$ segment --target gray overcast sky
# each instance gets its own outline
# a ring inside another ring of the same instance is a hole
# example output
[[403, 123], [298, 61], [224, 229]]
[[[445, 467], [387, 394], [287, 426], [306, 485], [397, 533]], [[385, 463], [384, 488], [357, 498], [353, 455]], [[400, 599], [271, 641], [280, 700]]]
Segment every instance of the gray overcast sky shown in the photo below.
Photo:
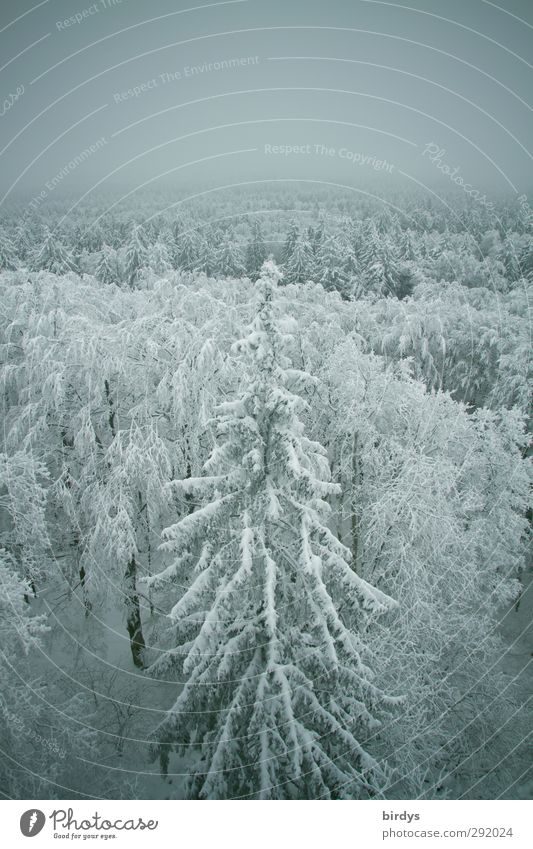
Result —
[[[380, 185], [446, 187], [451, 182], [437, 166], [446, 165], [473, 186], [489, 193], [521, 193], [530, 187], [533, 161], [533, 4], [527, 0], [446, 0], [407, 0], [403, 3], [372, 0], [247, 0], [222, 3], [187, 0], [43, 0], [2, 0], [0, 14], [0, 64], [4, 105], [0, 119], [0, 188], [5, 204], [19, 193], [36, 195], [70, 162], [100, 138], [100, 145], [61, 181], [61, 189], [79, 193], [101, 180], [100, 187], [134, 187], [148, 180], [215, 186], [248, 180], [302, 179], [330, 181], [355, 186], [373, 180]], [[301, 146], [288, 156], [271, 149], [275, 146]]]

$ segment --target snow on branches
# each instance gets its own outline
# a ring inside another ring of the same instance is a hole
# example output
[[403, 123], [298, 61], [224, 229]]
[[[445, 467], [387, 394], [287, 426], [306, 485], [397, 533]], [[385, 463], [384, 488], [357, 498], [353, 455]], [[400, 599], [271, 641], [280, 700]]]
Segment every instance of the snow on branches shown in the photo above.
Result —
[[[356, 575], [349, 564], [350, 553], [328, 529], [328, 498], [339, 490], [330, 480], [326, 453], [320, 444], [307, 438], [299, 415], [306, 404], [288, 388], [290, 362], [275, 305], [276, 285], [280, 275], [273, 261], [264, 263], [257, 286], [256, 313], [245, 337], [233, 346], [235, 356], [245, 359], [247, 376], [238, 397], [217, 407], [217, 444], [205, 467], [206, 476], [176, 484], [193, 493], [197, 509], [165, 530], [163, 548], [179, 554], [171, 566], [147, 582], [167, 589], [167, 593], [186, 588], [171, 612], [185, 681], [173, 708], [157, 730], [154, 748], [167, 763], [169, 747], [185, 750], [191, 747], [198, 753], [188, 783], [189, 796], [209, 798], [248, 796], [287, 798], [377, 796], [384, 790], [388, 772], [365, 750], [364, 737], [379, 724], [379, 716], [396, 701], [382, 694], [373, 679], [371, 650], [363, 635], [369, 618], [392, 608], [395, 602]], [[165, 655], [155, 666], [166, 667]]]

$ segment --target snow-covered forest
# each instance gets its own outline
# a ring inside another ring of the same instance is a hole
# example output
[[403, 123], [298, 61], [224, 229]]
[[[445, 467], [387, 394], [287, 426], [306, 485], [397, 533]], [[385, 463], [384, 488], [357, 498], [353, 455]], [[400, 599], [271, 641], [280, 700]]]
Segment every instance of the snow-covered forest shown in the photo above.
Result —
[[173, 193], [13, 207], [0, 218], [0, 335], [2, 392], [0, 466], [0, 721], [3, 732], [0, 791], [9, 798], [173, 798], [358, 799], [523, 798], [530, 784], [531, 650], [526, 639], [531, 607], [527, 545], [530, 524], [531, 300], [533, 293], [533, 216], [523, 199], [488, 208], [408, 195], [377, 203], [362, 192], [256, 188], [178, 197]]

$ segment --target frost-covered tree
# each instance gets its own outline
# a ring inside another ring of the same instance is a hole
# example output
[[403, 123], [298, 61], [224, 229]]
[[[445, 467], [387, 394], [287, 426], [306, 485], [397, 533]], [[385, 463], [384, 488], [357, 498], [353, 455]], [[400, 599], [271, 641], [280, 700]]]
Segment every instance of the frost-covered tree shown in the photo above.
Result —
[[12, 241], [18, 257], [22, 263], [26, 263], [31, 243], [28, 235], [27, 228], [23, 222], [17, 224], [13, 233]]
[[[367, 231], [365, 244], [362, 255], [362, 264], [367, 287], [370, 291], [383, 296], [396, 294], [403, 288], [400, 269], [394, 248], [391, 243], [387, 234], [379, 232], [375, 225], [371, 223]], [[402, 296], [407, 293], [402, 292]]]
[[389, 772], [366, 751], [363, 741], [369, 730], [379, 727], [379, 715], [396, 700], [387, 698], [373, 680], [371, 650], [365, 635], [369, 620], [393, 607], [392, 600], [360, 578], [348, 563], [350, 554], [328, 528], [329, 500], [339, 489], [331, 483], [325, 449], [306, 437], [299, 415], [305, 405], [291, 387], [310, 377], [293, 371], [285, 351], [290, 338], [276, 312], [274, 297], [279, 273], [273, 261], [263, 265], [258, 287], [257, 312], [245, 338], [235, 344], [235, 354], [245, 359], [247, 378], [237, 398], [219, 405], [217, 421], [218, 443], [205, 466], [206, 476], [174, 483], [179, 492], [193, 494], [197, 509], [163, 531], [163, 548], [178, 555], [170, 565], [147, 583], [170, 592], [183, 585], [187, 588], [170, 612], [178, 641], [154, 666], [160, 672], [178, 663], [187, 678], [177, 701], [156, 732], [155, 750], [166, 767], [170, 749], [197, 754], [190, 762], [187, 792], [191, 797], [214, 798], [253, 796], [262, 798], [371, 797], [382, 793]]
[[[510, 234], [504, 239], [499, 256], [504, 265], [507, 279], [513, 283], [519, 280], [522, 275], [522, 269], [520, 263], [520, 243], [522, 239], [516, 237], [516, 234]], [[514, 240], [511, 236], [515, 235]]]
[[96, 269], [95, 274], [97, 278], [101, 283], [108, 284], [117, 283], [120, 277], [118, 258], [116, 250], [105, 243], [102, 248]]
[[34, 593], [50, 562], [51, 553], [46, 521], [46, 513], [48, 474], [46, 467], [28, 451], [20, 451], [0, 454], [0, 509], [3, 515], [2, 527], [0, 531], [0, 544], [8, 551]]
[[149, 247], [148, 254], [148, 264], [150, 268], [156, 275], [163, 276], [172, 270], [172, 263], [170, 253], [164, 241], [158, 239], [154, 244]]
[[283, 267], [284, 281], [287, 283], [304, 283], [309, 280], [313, 279], [314, 273], [316, 269], [316, 259], [307, 235], [297, 236], [290, 253]]
[[[231, 198], [210, 194], [189, 200], [177, 223], [174, 207], [139, 196], [134, 215], [143, 225], [148, 260], [137, 271], [140, 287], [125, 285], [124, 264], [133, 219], [130, 208], [95, 198], [71, 209], [59, 197], [42, 209], [3, 209], [0, 228], [16, 249], [0, 260], [0, 420], [0, 721], [4, 764], [0, 764], [0, 790], [15, 798], [68, 797], [73, 792], [110, 795], [103, 780], [121, 756], [120, 776], [140, 770], [143, 752], [126, 737], [145, 741], [153, 730], [153, 709], [168, 710], [168, 693], [180, 697], [183, 713], [169, 714], [161, 739], [162, 761], [176, 745], [184, 759], [170, 755], [169, 772], [192, 773], [191, 795], [261, 794], [259, 725], [280, 785], [272, 796], [341, 795], [315, 759], [329, 756], [348, 777], [347, 759], [354, 748], [321, 720], [327, 699], [336, 699], [332, 712], [366, 752], [392, 772], [384, 790], [387, 799], [438, 795], [441, 780], [447, 795], [513, 794], [520, 785], [527, 704], [526, 671], [529, 649], [520, 635], [527, 608], [524, 548], [531, 516], [528, 506], [531, 414], [532, 215], [526, 202], [499, 204], [497, 216], [485, 214], [482, 204], [447, 207], [429, 199], [404, 197], [401, 216], [364, 195], [293, 187], [248, 198], [241, 186]], [[320, 586], [301, 558], [302, 521], [309, 508], [350, 552], [352, 573], [397, 601], [397, 608], [381, 618], [352, 604], [351, 590], [340, 587], [319, 531], [311, 533], [313, 553], [321, 557], [323, 583], [341, 622], [373, 652], [367, 663], [384, 693], [407, 695], [401, 709], [379, 728], [363, 729], [357, 707], [334, 698], [341, 688], [379, 717], [372, 691], [349, 687], [323, 658], [332, 644], [314, 612], [321, 606], [307, 589]], [[309, 248], [273, 294], [274, 347], [280, 406], [251, 390], [267, 383], [245, 329], [257, 313], [256, 285], [220, 256], [225, 239], [251, 244], [247, 215], [258, 208], [266, 246], [288, 244], [288, 262], [298, 241]], [[297, 746], [290, 746], [275, 688], [281, 662], [312, 683], [281, 685], [297, 720]], [[262, 532], [273, 540], [267, 551], [275, 565], [276, 641], [271, 638], [263, 604], [268, 561], [260, 546]], [[174, 562], [158, 550], [164, 528], [176, 525], [176, 570], [147, 591], [140, 581]], [[323, 455], [309, 438], [325, 448], [335, 488], [309, 506], [312, 488], [285, 458], [293, 447], [299, 464], [323, 486], [330, 480]], [[253, 663], [255, 639], [284, 653], [252, 680], [240, 664]], [[138, 671], [160, 656], [159, 670], [187, 657], [186, 673], [158, 683]], [[50, 631], [31, 641], [18, 639], [47, 607]], [[41, 252], [46, 227], [56, 235], [36, 273], [30, 263]], [[286, 393], [295, 395], [293, 411], [304, 429], [294, 437]], [[357, 779], [344, 787], [345, 796], [370, 794]], [[266, 695], [254, 715], [255, 687], [261, 678]], [[233, 748], [219, 729], [226, 720], [238, 739]], [[175, 272], [159, 261], [158, 242], [168, 250]], [[267, 481], [278, 487], [279, 517], [271, 501]], [[60, 247], [88, 274], [74, 274]], [[250, 574], [243, 566], [243, 539], [251, 552]], [[208, 656], [199, 659], [198, 648], [213, 641]], [[368, 784], [379, 790], [383, 781], [368, 774]], [[177, 601], [175, 624], [165, 615]], [[247, 335], [238, 352], [231, 344]]]
[[262, 232], [261, 226], [258, 220], [254, 220], [251, 229], [251, 234], [246, 251], [246, 271], [251, 280], [256, 280], [260, 273], [262, 265], [267, 257], [267, 253]]
[[88, 542], [88, 549], [92, 558], [103, 564], [109, 563], [108, 574], [118, 568], [121, 572], [126, 624], [133, 663], [138, 667], [143, 668], [145, 643], [138, 586], [138, 572], [143, 562], [149, 566], [151, 555], [151, 528], [160, 526], [164, 490], [171, 473], [167, 447], [154, 426], [133, 423], [127, 432], [119, 430], [104, 457], [108, 470], [105, 479], [89, 486], [84, 500], [87, 513], [92, 519]]
[[314, 279], [322, 284], [326, 289], [338, 291], [345, 299], [356, 293], [358, 287], [356, 277], [358, 270], [357, 260], [351, 246], [348, 242], [332, 235], [322, 236], [316, 251], [316, 273]]
[[[28, 775], [20, 762], [24, 747], [21, 738], [24, 733], [29, 737], [34, 730], [39, 711], [28, 697], [30, 686], [27, 693], [24, 675], [28, 674], [26, 656], [46, 630], [43, 617], [33, 617], [24, 599], [28, 597], [30, 587], [17, 572], [14, 558], [5, 550], [0, 547], [0, 723], [2, 742], [2, 757], [0, 761], [0, 785], [3, 794], [15, 794], [28, 786]], [[38, 773], [35, 784], [39, 784]]]
[[313, 252], [317, 255], [321, 248], [323, 241], [325, 238], [325, 220], [321, 216], [315, 228], [309, 227], [308, 230], [308, 236]]
[[293, 252], [295, 245], [299, 238], [299, 229], [297, 223], [293, 220], [289, 226], [286, 238], [281, 251], [280, 259], [282, 266], [285, 266]]
[[145, 235], [141, 225], [134, 225], [132, 229], [130, 239], [126, 249], [125, 262], [125, 276], [127, 281], [131, 286], [138, 280], [141, 269], [147, 266], [148, 262], [148, 250]]
[[[521, 417], [514, 411], [494, 415], [485, 410], [472, 414], [444, 393], [427, 393], [420, 382], [410, 380], [405, 366], [385, 367], [380, 359], [365, 355], [352, 340], [344, 339], [326, 360], [329, 405], [316, 405], [318, 415], [331, 419], [324, 425], [336, 480], [343, 492], [336, 505], [335, 520], [344, 541], [351, 546], [358, 574], [398, 600], [400, 605], [382, 628], [378, 620], [370, 632], [391, 692], [407, 692], [406, 707], [379, 740], [392, 765], [399, 768], [388, 793], [408, 798], [431, 789], [433, 783], [423, 784], [429, 773], [436, 782], [441, 768], [449, 773], [472, 774], [482, 762], [489, 773], [509, 748], [508, 730], [499, 731], [502, 712], [517, 697], [502, 679], [497, 621], [518, 594], [517, 577], [523, 567], [527, 524], [524, 514], [528, 500], [528, 469], [519, 452], [524, 440]], [[478, 749], [478, 758], [461, 767], [461, 756]]]
[[52, 231], [47, 230], [43, 241], [40, 247], [34, 254], [31, 265], [32, 269], [38, 271], [48, 271], [58, 275], [62, 275], [71, 271], [75, 272], [78, 271], [78, 266], [76, 261], [72, 255], [63, 245], [56, 235]]
[[214, 262], [216, 274], [225, 277], [242, 277], [246, 272], [246, 268], [245, 259], [240, 246], [235, 239], [234, 234], [231, 232], [224, 235], [221, 244], [215, 253]]
[[401, 236], [399, 244], [399, 256], [404, 260], [410, 262], [418, 262], [418, 247], [416, 237], [412, 230], [406, 230]]
[[0, 762], [0, 793], [10, 798], [63, 798], [66, 794], [78, 798], [100, 794], [113, 796], [121, 791], [118, 785], [113, 786], [107, 767], [103, 769], [97, 765], [98, 758], [103, 756], [98, 736], [90, 726], [91, 710], [88, 697], [70, 688], [66, 679], [51, 665], [45, 678], [35, 669], [35, 661], [47, 656], [46, 641], [50, 626], [43, 615], [35, 615], [26, 601], [30, 589], [28, 583], [21, 579], [14, 560], [8, 552], [0, 547], [0, 732], [2, 755]]
[[200, 249], [198, 236], [193, 230], [187, 229], [180, 233], [177, 240], [176, 256], [178, 267], [185, 271], [190, 271], [195, 268], [200, 258]]
[[11, 270], [17, 269], [18, 263], [15, 248], [10, 239], [5, 232], [0, 231], [0, 271]]

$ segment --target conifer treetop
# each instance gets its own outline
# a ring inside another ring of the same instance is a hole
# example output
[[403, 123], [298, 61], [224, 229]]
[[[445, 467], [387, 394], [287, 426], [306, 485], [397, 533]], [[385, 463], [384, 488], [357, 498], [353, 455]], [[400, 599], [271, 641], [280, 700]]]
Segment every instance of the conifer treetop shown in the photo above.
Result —
[[187, 785], [191, 797], [224, 798], [248, 795], [264, 798], [335, 797], [380, 794], [387, 780], [387, 767], [376, 762], [361, 743], [361, 737], [379, 726], [378, 715], [397, 701], [384, 695], [373, 680], [371, 652], [363, 637], [368, 619], [392, 608], [392, 600], [358, 576], [349, 565], [350, 552], [328, 528], [329, 498], [340, 489], [331, 480], [325, 448], [306, 437], [298, 414], [305, 402], [291, 390], [289, 337], [276, 313], [275, 291], [281, 274], [272, 260], [263, 264], [257, 288], [257, 310], [246, 336], [234, 345], [234, 356], [245, 358], [247, 376], [239, 396], [218, 406], [216, 422], [217, 444], [204, 468], [205, 476], [174, 482], [175, 489], [192, 496], [198, 508], [164, 531], [162, 549], [178, 555], [167, 569], [147, 581], [154, 588], [182, 587], [181, 594], [170, 613], [178, 643], [159, 658], [154, 671], [178, 665], [186, 679], [175, 704], [157, 731], [155, 749], [165, 766], [171, 749], [197, 750], [198, 758]]

